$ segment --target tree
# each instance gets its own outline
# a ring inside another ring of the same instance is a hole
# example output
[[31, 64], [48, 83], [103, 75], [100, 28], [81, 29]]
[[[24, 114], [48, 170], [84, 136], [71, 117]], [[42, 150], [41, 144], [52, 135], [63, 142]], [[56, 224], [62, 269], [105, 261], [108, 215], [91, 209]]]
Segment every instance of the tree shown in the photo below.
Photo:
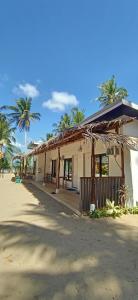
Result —
[[25, 147], [27, 143], [27, 133], [30, 129], [30, 127], [31, 121], [38, 120], [40, 120], [40, 114], [38, 113], [32, 113], [31, 111], [32, 103], [32, 99], [30, 98], [21, 98], [17, 100], [16, 101], [16, 105], [14, 106], [10, 106], [6, 105], [0, 108], [3, 109], [11, 110], [12, 112], [7, 114], [8, 118], [9, 118], [10, 122], [15, 124], [16, 128], [19, 128], [20, 131], [24, 131], [25, 133]]
[[61, 116], [59, 123], [54, 123], [53, 125], [53, 129], [54, 127], [53, 132], [56, 134], [61, 133], [65, 130], [71, 127], [71, 118], [69, 114], [65, 113], [65, 114]]
[[77, 107], [75, 107], [71, 109], [71, 121], [72, 125], [78, 125], [83, 121], [85, 117], [84, 110], [81, 110]]
[[53, 133], [47, 133], [45, 136], [45, 138], [41, 138], [42, 142], [45, 142], [49, 140], [54, 136]]
[[76, 125], [78, 125], [84, 120], [85, 116], [84, 111], [79, 109], [78, 107], [73, 107], [71, 110], [70, 114], [66, 113], [65, 114], [61, 116], [60, 121], [58, 123], [54, 123], [53, 126], [54, 130], [53, 128], [54, 135], [55, 134], [61, 133], [67, 129], [68, 129]]
[[[11, 155], [13, 154], [14, 150], [13, 142], [14, 143], [15, 143], [15, 139], [14, 134], [15, 129], [13, 128], [11, 128], [10, 124], [7, 119], [5, 115], [1, 114], [0, 115], [0, 162], [1, 160], [0, 166], [4, 166], [5, 160], [8, 160], [9, 163], [11, 159]], [[9, 156], [9, 160], [8, 159]]]
[[115, 76], [111, 76], [113, 77], [109, 80], [108, 80], [100, 85], [99, 88], [101, 94], [100, 95], [97, 99], [100, 103], [101, 106], [104, 107], [110, 104], [112, 104], [118, 101], [120, 101], [125, 98], [128, 97], [128, 93], [126, 89], [123, 87], [118, 87], [115, 78]]
[[11, 168], [11, 165], [9, 161], [6, 157], [2, 157], [4, 158], [0, 159], [0, 170], [3, 170], [1, 169], [6, 170]]
[[53, 136], [53, 133], [47, 133], [46, 136], [46, 141], [50, 140]]
[[12, 145], [12, 143], [15, 143], [15, 139], [14, 134], [15, 128], [11, 128], [10, 125], [10, 124], [7, 119], [3, 114], [0, 114], [0, 148], [1, 152], [4, 146], [5, 146], [10, 148]]

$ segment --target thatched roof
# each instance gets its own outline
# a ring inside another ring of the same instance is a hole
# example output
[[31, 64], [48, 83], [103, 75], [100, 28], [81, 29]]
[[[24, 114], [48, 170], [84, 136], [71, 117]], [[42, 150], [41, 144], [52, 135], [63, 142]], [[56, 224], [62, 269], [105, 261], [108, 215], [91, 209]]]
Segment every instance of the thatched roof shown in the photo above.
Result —
[[52, 138], [48, 141], [41, 144], [28, 154], [28, 156], [33, 155], [34, 155], [48, 151], [75, 141], [80, 140], [86, 138], [93, 138], [98, 140], [99, 139], [103, 141], [104, 143], [111, 142], [118, 144], [124, 144], [133, 149], [136, 150], [137, 141], [133, 142], [132, 141], [133, 138], [128, 137], [123, 135], [116, 134], [112, 134], [110, 131], [114, 129], [118, 128], [134, 120], [134, 118], [126, 117], [121, 119], [118, 119], [110, 121], [105, 121], [93, 123], [86, 125], [73, 127], [64, 131], [64, 132], [60, 134], [56, 137]]
[[84, 136], [87, 139], [101, 140], [104, 144], [108, 144], [125, 146], [129, 149], [138, 151], [138, 138], [134, 137], [131, 137], [126, 135], [120, 134], [116, 132], [109, 132], [111, 129], [120, 127], [120, 126], [133, 121], [135, 119], [131, 118], [123, 118], [125, 119], [121, 119], [112, 121], [107, 121], [96, 123], [96, 127], [94, 123], [88, 125], [85, 131]]
[[104, 134], [89, 132], [89, 129], [84, 135], [85, 138], [88, 139], [100, 140], [101, 141], [108, 146], [112, 144], [117, 146], [119, 145], [127, 147], [129, 149], [138, 151], [138, 138], [132, 137], [125, 135], [113, 133], [108, 133]]

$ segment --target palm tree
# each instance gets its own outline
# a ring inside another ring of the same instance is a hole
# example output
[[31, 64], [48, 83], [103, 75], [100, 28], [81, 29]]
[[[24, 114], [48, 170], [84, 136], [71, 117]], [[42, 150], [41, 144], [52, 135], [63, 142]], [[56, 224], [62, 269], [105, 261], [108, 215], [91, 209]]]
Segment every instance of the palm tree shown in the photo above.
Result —
[[71, 121], [73, 125], [78, 125], [83, 121], [85, 117], [84, 110], [81, 110], [77, 107], [73, 107], [71, 110]]
[[61, 133], [65, 130], [71, 127], [71, 118], [69, 114], [65, 113], [66, 114], [62, 115], [60, 120], [59, 123], [54, 123], [53, 125], [53, 129], [54, 127], [53, 132], [56, 134]]
[[1, 114], [0, 115], [0, 161], [2, 158], [1, 165], [2, 166], [4, 158], [4, 153], [3, 153], [4, 151], [6, 160], [9, 155], [10, 160], [14, 150], [15, 145], [14, 147], [13, 143], [15, 143], [15, 139], [14, 134], [15, 129], [11, 127], [5, 115]]
[[44, 142], [45, 142], [49, 140], [53, 137], [54, 137], [53, 133], [47, 133], [44, 138], [42, 136], [41, 141]]
[[101, 84], [99, 87], [101, 95], [96, 99], [99, 101], [100, 101], [100, 105], [103, 107], [108, 106], [106, 105], [112, 104], [118, 101], [120, 101], [125, 98], [128, 97], [128, 93], [126, 89], [123, 87], [117, 87], [117, 82], [116, 84], [115, 76], [112, 76], [112, 78]]
[[7, 115], [10, 120], [10, 122], [15, 124], [17, 129], [18, 127], [20, 131], [24, 131], [25, 133], [25, 147], [27, 143], [27, 133], [30, 129], [30, 127], [31, 121], [38, 120], [40, 120], [40, 114], [38, 113], [32, 113], [31, 111], [32, 103], [32, 99], [30, 98], [21, 98], [17, 100], [16, 101], [16, 105], [14, 106], [9, 106], [7, 105], [0, 108], [3, 109], [11, 110], [12, 112], [7, 114]]
[[0, 114], [0, 151], [4, 150], [3, 149], [3, 146], [6, 146], [10, 148], [12, 145], [12, 143], [15, 143], [15, 139], [14, 134], [15, 128], [11, 128], [9, 123], [5, 116], [6, 115]]
[[66, 113], [65, 114], [61, 116], [60, 121], [58, 123], [54, 123], [53, 126], [54, 130], [53, 128], [54, 135], [55, 134], [61, 133], [67, 129], [68, 129], [74, 126], [74, 125], [78, 125], [84, 120], [85, 116], [84, 111], [79, 109], [78, 107], [73, 107], [71, 110], [70, 114]]
[[53, 133], [47, 133], [46, 136], [46, 141], [50, 140], [53, 136]]

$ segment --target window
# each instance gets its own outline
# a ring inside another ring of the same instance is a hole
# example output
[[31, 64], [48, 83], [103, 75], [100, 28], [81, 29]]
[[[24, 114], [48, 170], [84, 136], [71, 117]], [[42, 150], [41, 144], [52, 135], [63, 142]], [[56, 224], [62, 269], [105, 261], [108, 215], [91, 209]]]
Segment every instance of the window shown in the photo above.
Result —
[[72, 159], [65, 159], [64, 162], [64, 176], [67, 180], [71, 181], [72, 179]]
[[107, 156], [104, 154], [99, 154], [101, 155], [96, 155], [95, 158], [95, 176], [98, 177], [102, 177], [106, 176], [105, 177], [109, 175], [109, 160], [108, 156]]
[[52, 175], [51, 173], [52, 177], [56, 177], [56, 160], [52, 160]]

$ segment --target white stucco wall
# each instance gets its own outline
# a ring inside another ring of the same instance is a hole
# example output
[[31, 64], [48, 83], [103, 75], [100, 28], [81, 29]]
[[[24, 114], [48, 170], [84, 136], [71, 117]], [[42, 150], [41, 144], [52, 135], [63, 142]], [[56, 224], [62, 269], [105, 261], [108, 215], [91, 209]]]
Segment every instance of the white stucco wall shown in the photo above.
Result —
[[45, 158], [44, 153], [40, 153], [42, 154], [36, 155], [36, 169], [35, 180], [38, 181], [43, 181], [44, 175], [44, 162]]
[[[134, 205], [132, 206], [138, 205], [138, 151], [130, 150], [131, 151], [125, 150], [125, 171], [126, 185], [128, 185], [129, 197], [129, 198], [130, 205]], [[134, 137], [138, 137], [138, 120], [134, 120], [134, 121], [123, 126], [122, 131], [123, 134]]]
[[125, 134], [129, 136], [138, 137], [138, 120], [134, 120], [133, 122], [128, 123], [122, 127], [122, 130], [121, 130], [123, 134]]
[[[61, 159], [60, 164], [60, 177], [64, 176], [64, 159], [71, 158], [72, 158], [73, 171], [72, 182], [66, 182], [67, 186], [72, 187], [80, 188], [80, 177], [90, 177], [91, 175], [91, 141], [82, 140], [76, 142], [65, 145], [60, 148], [60, 155]], [[121, 176], [121, 157], [119, 154], [116, 159], [112, 156], [109, 156], [109, 176]], [[36, 180], [38, 181], [42, 181], [44, 176], [44, 153], [37, 155], [37, 163]], [[47, 152], [46, 163], [46, 173], [52, 174], [51, 173], [52, 160], [57, 160], [58, 156], [58, 151], [56, 148], [55, 150], [49, 151]], [[95, 147], [95, 154], [99, 154], [106, 153], [106, 149], [105, 145], [101, 142], [97, 141]], [[62, 179], [61, 182], [62, 184]]]
[[[60, 176], [64, 176], [64, 159], [72, 158], [73, 168], [73, 175], [72, 182], [67, 182], [67, 185], [71, 187], [71, 186], [76, 187], [79, 191], [80, 185], [80, 177], [91, 177], [91, 141], [82, 140], [76, 142], [65, 145], [60, 148], [60, 155], [61, 159], [60, 164]], [[129, 195], [129, 205], [135, 205], [138, 201], [138, 151], [136, 151], [124, 149], [125, 184], [128, 185]], [[109, 176], [121, 176], [121, 153], [118, 154], [115, 160], [114, 156], [109, 155]], [[44, 166], [45, 154], [43, 153], [36, 156], [37, 161], [36, 168], [36, 174], [35, 179], [38, 181], [43, 181], [44, 175]], [[120, 132], [127, 135], [131, 136], [138, 137], [138, 121], [135, 120], [131, 123], [125, 125], [121, 128]], [[52, 160], [56, 160], [58, 157], [58, 150], [47, 151], [46, 164], [46, 173], [52, 174], [51, 173]], [[106, 153], [106, 146], [102, 142], [98, 141], [95, 146], [95, 154], [101, 154]]]

